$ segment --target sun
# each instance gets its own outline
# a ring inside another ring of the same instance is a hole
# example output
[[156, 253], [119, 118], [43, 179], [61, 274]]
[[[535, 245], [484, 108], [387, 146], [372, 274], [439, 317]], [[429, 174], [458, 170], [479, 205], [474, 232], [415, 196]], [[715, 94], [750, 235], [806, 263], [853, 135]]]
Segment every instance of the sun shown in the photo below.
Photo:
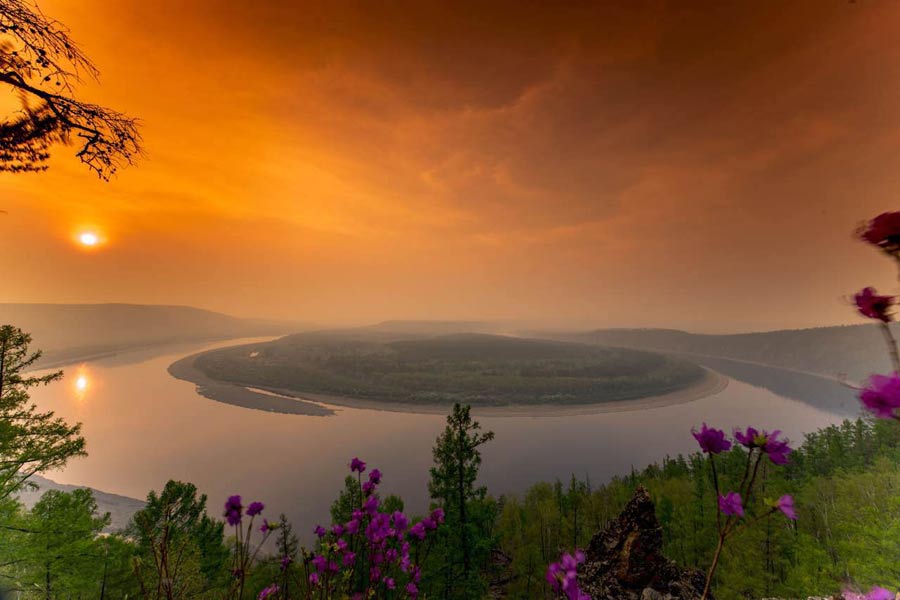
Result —
[[78, 237], [79, 243], [85, 246], [89, 247], [93, 247], [99, 244], [100, 240], [99, 236], [93, 232], [82, 232]]

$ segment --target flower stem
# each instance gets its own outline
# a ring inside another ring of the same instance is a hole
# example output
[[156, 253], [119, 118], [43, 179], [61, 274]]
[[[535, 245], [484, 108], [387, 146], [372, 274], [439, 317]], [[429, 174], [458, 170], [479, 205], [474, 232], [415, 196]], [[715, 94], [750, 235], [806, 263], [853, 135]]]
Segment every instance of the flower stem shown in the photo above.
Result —
[[707, 574], [703, 591], [700, 600], [706, 600], [710, 591], [712, 580], [718, 564], [722, 550], [723, 550], [725, 539], [725, 534], [720, 533], [718, 542], [713, 559], [712, 563]]

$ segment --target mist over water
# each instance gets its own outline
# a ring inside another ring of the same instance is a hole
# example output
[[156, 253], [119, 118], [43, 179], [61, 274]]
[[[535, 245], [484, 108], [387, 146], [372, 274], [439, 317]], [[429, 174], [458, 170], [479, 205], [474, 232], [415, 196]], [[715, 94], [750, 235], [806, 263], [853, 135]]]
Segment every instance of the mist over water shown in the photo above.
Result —
[[[47, 474], [52, 479], [143, 499], [150, 489], [160, 490], [168, 479], [188, 480], [209, 496], [209, 512], [215, 515], [226, 496], [235, 493], [266, 502], [269, 515], [284, 512], [306, 538], [317, 523], [327, 521], [329, 505], [342, 487], [346, 464], [356, 455], [385, 472], [383, 492], [400, 494], [414, 513], [425, 509], [432, 446], [444, 425], [445, 416], [337, 407], [334, 417], [274, 414], [232, 406], [198, 396], [193, 384], [170, 377], [166, 369], [175, 360], [198, 351], [241, 343], [237, 341], [177, 348], [166, 354], [129, 353], [68, 368], [65, 381], [35, 391], [33, 398], [40, 408], [53, 410], [69, 421], [83, 422], [89, 457], [71, 461], [64, 471]], [[825, 403], [826, 410], [810, 404], [823, 389], [837, 396], [847, 390], [828, 380], [760, 367], [747, 371], [731, 365], [733, 378], [722, 392], [683, 404], [624, 412], [550, 416], [486, 416], [473, 409], [483, 427], [496, 432], [496, 439], [484, 448], [481, 480], [493, 494], [518, 493], [537, 481], [578, 476], [600, 483], [673, 454], [693, 452], [696, 447], [689, 430], [703, 421], [724, 429], [749, 425], [781, 430], [798, 443], [804, 434], [851, 416], [836, 403]], [[767, 382], [778, 381], [782, 387], [767, 389], [753, 384], [753, 378], [765, 376]], [[781, 396], [771, 389], [786, 389]]]

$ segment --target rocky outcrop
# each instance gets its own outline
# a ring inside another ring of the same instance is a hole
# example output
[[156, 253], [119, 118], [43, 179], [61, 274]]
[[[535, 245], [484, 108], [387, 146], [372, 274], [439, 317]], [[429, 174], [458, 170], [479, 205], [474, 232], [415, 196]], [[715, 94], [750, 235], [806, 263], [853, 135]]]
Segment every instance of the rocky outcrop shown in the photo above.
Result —
[[696, 600], [700, 598], [704, 583], [704, 574], [698, 570], [682, 568], [662, 555], [662, 529], [656, 517], [654, 505], [646, 489], [640, 486], [621, 514], [602, 531], [594, 535], [586, 551], [586, 560], [580, 571], [579, 580], [582, 590], [590, 595], [593, 600]]

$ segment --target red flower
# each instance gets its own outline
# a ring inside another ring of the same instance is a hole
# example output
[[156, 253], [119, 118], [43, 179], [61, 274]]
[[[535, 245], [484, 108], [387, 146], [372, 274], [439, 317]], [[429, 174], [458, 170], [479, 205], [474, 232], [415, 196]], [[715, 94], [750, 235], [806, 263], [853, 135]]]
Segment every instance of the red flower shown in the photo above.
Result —
[[859, 236], [862, 240], [874, 245], [878, 246], [891, 255], [900, 255], [900, 212], [886, 212], [877, 216], [859, 230]]

